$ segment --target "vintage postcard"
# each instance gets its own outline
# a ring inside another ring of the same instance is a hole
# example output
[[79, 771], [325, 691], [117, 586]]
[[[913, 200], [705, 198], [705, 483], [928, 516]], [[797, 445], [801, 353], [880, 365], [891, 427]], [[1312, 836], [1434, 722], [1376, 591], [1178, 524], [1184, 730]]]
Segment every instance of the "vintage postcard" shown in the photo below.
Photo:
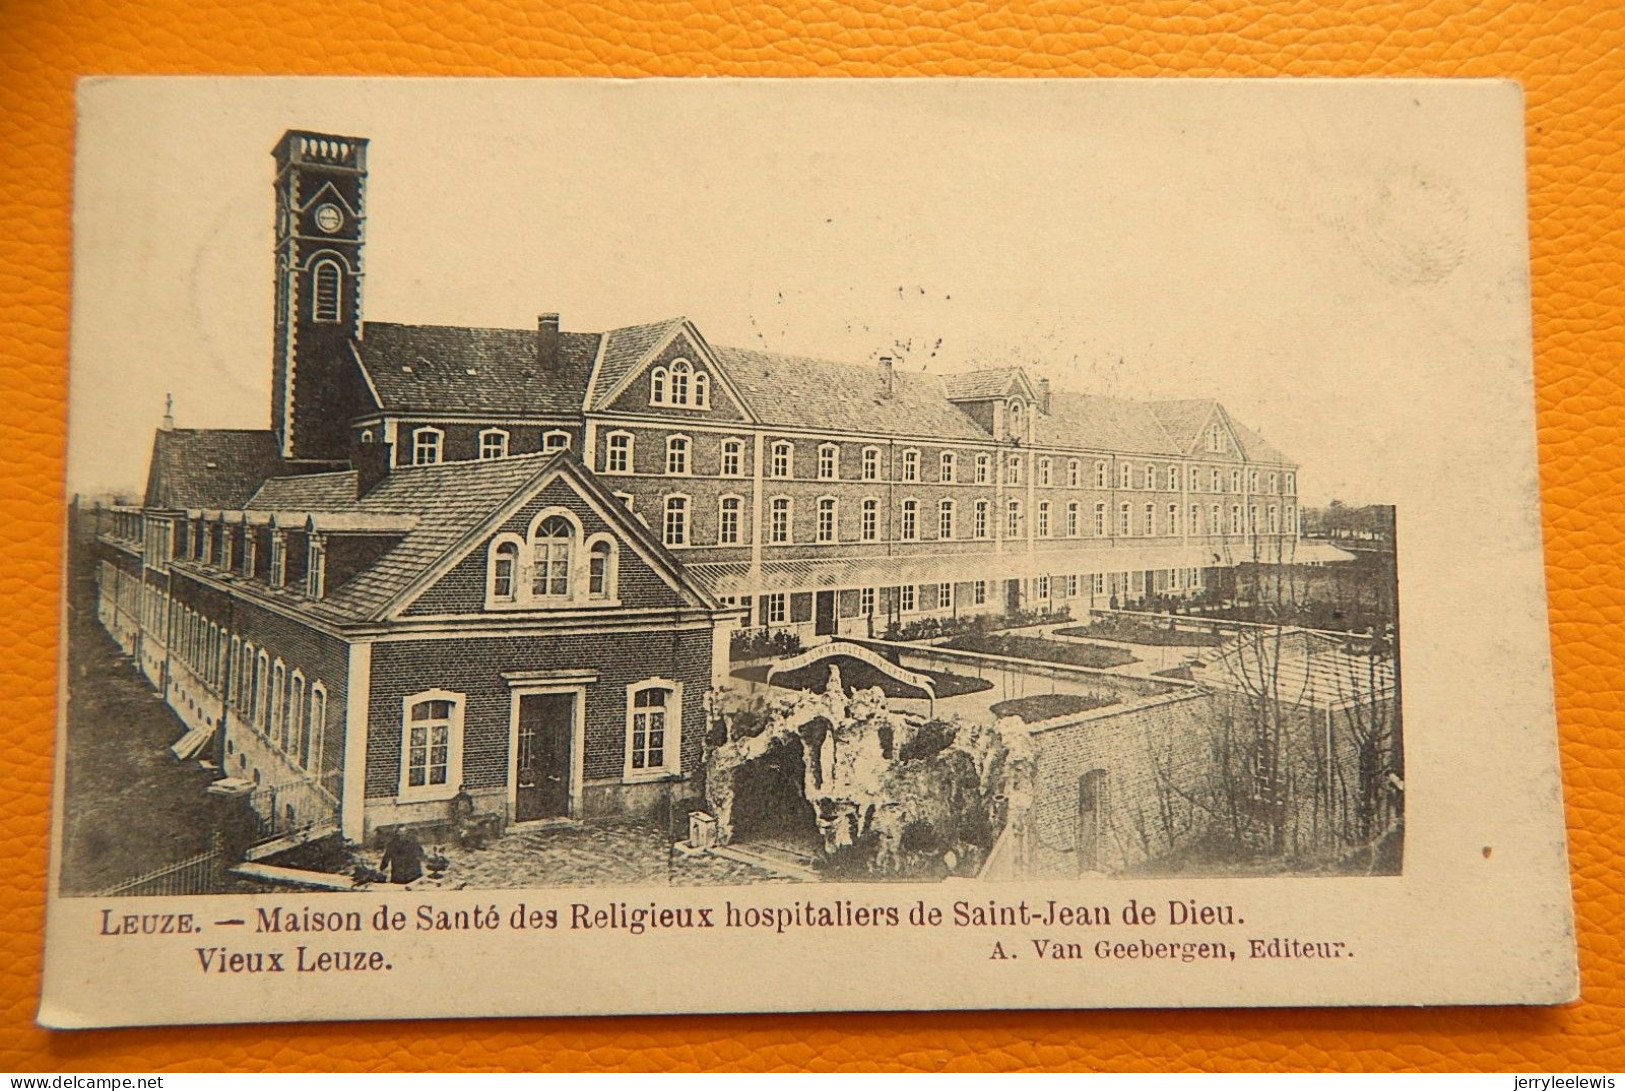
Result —
[[590, 1013], [1043, 1007], [1562, 1003], [1577, 989], [1539, 534], [1520, 90], [1510, 83], [1466, 81], [471, 81], [106, 79], [80, 87], [63, 680], [42, 1022], [52, 1026]]

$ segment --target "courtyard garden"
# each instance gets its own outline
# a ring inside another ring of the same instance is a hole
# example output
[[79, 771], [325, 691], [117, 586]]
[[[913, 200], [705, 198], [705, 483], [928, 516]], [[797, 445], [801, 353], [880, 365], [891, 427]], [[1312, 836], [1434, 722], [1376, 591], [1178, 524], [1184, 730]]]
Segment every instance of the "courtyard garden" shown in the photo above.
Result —
[[1080, 713], [1121, 703], [1117, 698], [1082, 694], [1052, 693], [1031, 695], [998, 702], [990, 707], [992, 712], [998, 718], [1014, 716], [1026, 723], [1035, 723], [1062, 716]]
[[1223, 643], [1225, 638], [1210, 631], [1174, 628], [1172, 617], [1160, 623], [1144, 618], [1115, 615], [1102, 615], [1087, 624], [1067, 627], [1055, 630], [1057, 636], [1102, 639], [1142, 645], [1164, 647], [1216, 647]]
[[[849, 692], [878, 687], [890, 698], [908, 698], [921, 696], [917, 690], [860, 660], [844, 657], [839, 662], [843, 686]], [[914, 671], [933, 681], [936, 696], [940, 698], [960, 696], [993, 688], [993, 681], [960, 674], [938, 671]], [[805, 691], [822, 690], [827, 682], [829, 662], [819, 662], [794, 671], [781, 672], [773, 677], [772, 686], [779, 688]], [[742, 680], [760, 683], [767, 683], [770, 664], [763, 663], [734, 669], [731, 675]]]
[[944, 648], [1055, 663], [1093, 669], [1109, 669], [1139, 662], [1138, 657], [1122, 647], [1093, 644], [1056, 641], [1041, 637], [992, 632], [969, 632], [954, 637], [938, 645]]

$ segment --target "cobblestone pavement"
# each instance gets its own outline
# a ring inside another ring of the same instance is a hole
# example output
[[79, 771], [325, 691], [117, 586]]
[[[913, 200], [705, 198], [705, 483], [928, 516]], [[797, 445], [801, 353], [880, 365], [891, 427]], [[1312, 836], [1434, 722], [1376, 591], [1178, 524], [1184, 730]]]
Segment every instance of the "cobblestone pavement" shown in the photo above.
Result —
[[[438, 848], [451, 862], [439, 886], [471, 889], [600, 886], [676, 886], [737, 885], [794, 881], [751, 865], [710, 855], [687, 856], [676, 851], [655, 826], [630, 821], [534, 827], [513, 831], [481, 850], [464, 850], [449, 844]], [[370, 849], [353, 857], [356, 862], [377, 866], [381, 852]], [[426, 844], [432, 855], [437, 846]]]

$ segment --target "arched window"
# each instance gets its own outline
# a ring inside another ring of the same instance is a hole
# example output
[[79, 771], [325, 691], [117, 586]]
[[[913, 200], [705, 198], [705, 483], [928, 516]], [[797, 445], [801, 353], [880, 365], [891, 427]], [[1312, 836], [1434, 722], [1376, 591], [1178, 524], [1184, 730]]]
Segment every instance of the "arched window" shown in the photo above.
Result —
[[367, 445], [375, 442], [375, 436], [372, 429], [363, 429], [360, 435], [360, 443]]
[[699, 408], [707, 408], [709, 404], [709, 379], [707, 374], [703, 372], [697, 372], [694, 378], [694, 405]]
[[674, 435], [667, 438], [667, 453], [665, 471], [667, 475], [687, 475], [690, 471], [689, 453], [690, 447], [690, 440], [687, 436]]
[[413, 465], [418, 466], [437, 464], [441, 461], [443, 434], [440, 430], [432, 427], [423, 427], [415, 430], [413, 434]]
[[307, 718], [308, 710], [306, 706], [306, 683], [302, 673], [297, 670], [291, 675], [288, 704], [288, 728], [285, 749], [296, 757], [302, 766], [309, 747], [309, 730]]
[[1008, 422], [1007, 433], [1013, 437], [1020, 438], [1023, 434], [1023, 408], [1021, 402], [1013, 400], [1007, 404]]
[[511, 540], [497, 542], [493, 549], [491, 568], [490, 597], [493, 601], [509, 603], [516, 601], [518, 589], [518, 572], [520, 557], [519, 543]]
[[614, 597], [616, 576], [615, 543], [607, 537], [601, 536], [594, 539], [588, 547], [588, 594], [591, 599], [606, 600]]
[[625, 774], [629, 780], [664, 775], [678, 767], [681, 747], [682, 687], [678, 682], [656, 678], [627, 689], [627, 728]]
[[571, 557], [576, 528], [560, 514], [543, 519], [537, 526], [533, 538], [532, 597], [560, 598], [569, 596]]
[[839, 448], [833, 444], [822, 444], [818, 449], [818, 480], [838, 480], [839, 468]]
[[689, 502], [688, 497], [680, 495], [673, 495], [666, 498], [663, 525], [663, 543], [668, 546], [687, 546], [689, 539], [688, 520]]
[[542, 441], [542, 448], [544, 452], [553, 452], [570, 448], [571, 437], [567, 431], [555, 430], [544, 433]]
[[861, 479], [865, 481], [873, 481], [880, 480], [880, 450], [875, 447], [865, 447], [862, 452], [861, 463]]
[[740, 533], [743, 501], [741, 497], [734, 495], [728, 495], [721, 498], [719, 502], [718, 545], [735, 545], [740, 543], [741, 537]]
[[900, 539], [906, 541], [912, 541], [918, 539], [918, 512], [919, 504], [918, 500], [912, 498], [903, 500], [901, 508]]
[[1125, 489], [1132, 488], [1132, 468], [1129, 463], [1125, 462], [1120, 464], [1120, 488]]
[[312, 320], [318, 322], [331, 323], [340, 321], [342, 309], [342, 272], [337, 262], [330, 259], [324, 259], [314, 264], [313, 275]]
[[275, 745], [285, 745], [286, 685], [286, 666], [280, 658], [275, 661], [271, 677], [270, 706], [270, 737]]
[[723, 440], [721, 451], [720, 473], [724, 476], [736, 477], [743, 475], [743, 441], [736, 439]]
[[613, 432], [608, 435], [606, 452], [605, 473], [623, 474], [632, 472], [633, 436], [625, 432]]
[[671, 404], [679, 406], [685, 406], [689, 405], [690, 390], [691, 368], [687, 361], [679, 359], [673, 363], [670, 373], [670, 381], [671, 385], [670, 400]]
[[793, 473], [793, 445], [785, 440], [773, 443], [771, 450], [770, 472], [769, 476], [776, 478], [790, 478]]
[[1037, 459], [1037, 485], [1047, 487], [1052, 484], [1052, 458], [1045, 456]]
[[1021, 534], [1021, 501], [1012, 499], [1007, 504], [1007, 520], [1006, 537], [1011, 539], [1018, 538]]
[[954, 536], [954, 501], [950, 499], [942, 499], [939, 504], [939, 538], [943, 540], [951, 540]]
[[878, 517], [879, 501], [875, 498], [864, 498], [861, 503], [860, 514], [860, 540], [867, 542], [878, 540]]
[[306, 769], [317, 770], [320, 766], [324, 740], [327, 697], [325, 686], [320, 682], [313, 682], [310, 688], [310, 710], [308, 719], [309, 729], [307, 735], [308, 747], [303, 756]]
[[1078, 488], [1082, 486], [1081, 466], [1080, 461], [1076, 458], [1068, 460], [1068, 474], [1067, 481], [1068, 487]]
[[770, 501], [769, 533], [768, 537], [769, 543], [788, 543], [791, 539], [791, 525], [792, 511], [790, 498], [776, 497]]
[[258, 653], [256, 664], [253, 697], [253, 722], [256, 730], [262, 735], [266, 733], [267, 719], [267, 698], [270, 685], [270, 662], [268, 654], [263, 650]]
[[910, 449], [902, 452], [902, 481], [908, 483], [919, 482], [920, 453], [916, 450]]
[[944, 483], [951, 483], [955, 480], [956, 462], [956, 454], [951, 451], [943, 451], [940, 456], [939, 480]]
[[462, 772], [462, 738], [464, 695], [447, 691], [431, 690], [403, 698], [402, 759], [398, 798], [407, 801], [443, 799], [452, 797], [460, 787]]
[[1051, 527], [1050, 522], [1051, 507], [1049, 501], [1040, 501], [1037, 506], [1036, 514], [1037, 518], [1035, 533], [1037, 537], [1046, 538], [1050, 536]]
[[989, 538], [989, 502], [985, 500], [978, 500], [974, 502], [973, 517], [973, 537], [979, 539]]
[[662, 405], [667, 404], [668, 376], [665, 369], [657, 367], [651, 371], [650, 402], [655, 405]]
[[509, 436], [506, 431], [494, 428], [481, 431], [479, 435], [479, 458], [484, 459], [499, 459], [507, 456], [509, 449]]
[[837, 541], [837, 500], [832, 497], [821, 497], [817, 501], [816, 541], [820, 543], [832, 543]]

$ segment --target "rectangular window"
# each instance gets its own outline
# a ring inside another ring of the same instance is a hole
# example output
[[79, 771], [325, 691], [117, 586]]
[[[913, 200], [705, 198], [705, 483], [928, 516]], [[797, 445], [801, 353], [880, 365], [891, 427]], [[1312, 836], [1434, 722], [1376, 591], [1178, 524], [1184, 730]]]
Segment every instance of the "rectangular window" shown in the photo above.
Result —
[[876, 593], [875, 588], [867, 587], [859, 590], [859, 616], [872, 616], [875, 612]]
[[1165, 533], [1171, 536], [1178, 536], [1180, 533], [1178, 515], [1178, 506], [1170, 503], [1167, 507], [1167, 524], [1165, 529]]
[[978, 606], [985, 605], [987, 597], [987, 584], [985, 580], [978, 580], [973, 583], [973, 603]]
[[872, 481], [879, 480], [879, 451], [874, 448], [865, 448], [862, 453], [861, 476], [863, 481]]
[[832, 445], [824, 445], [819, 448], [818, 455], [818, 479], [823, 480], [835, 480], [838, 476], [838, 463], [837, 459], [838, 449]]
[[1105, 595], [1105, 573], [1094, 573], [1091, 577], [1091, 589], [1093, 594], [1098, 595]]
[[818, 501], [817, 514], [817, 542], [828, 543], [836, 541], [836, 501], [831, 498], [822, 498]]
[[950, 609], [953, 605], [953, 585], [950, 581], [937, 584], [937, 604], [939, 609]]
[[915, 612], [917, 604], [917, 586], [912, 584], [905, 584], [900, 587], [900, 612]]
[[1036, 536], [1042, 538], [1050, 537], [1050, 502], [1044, 501], [1037, 504], [1037, 515]]
[[973, 537], [977, 539], [986, 539], [989, 535], [988, 519], [989, 513], [989, 506], [987, 501], [979, 500], [975, 502], [973, 513]]
[[1232, 505], [1230, 515], [1230, 529], [1229, 533], [1232, 535], [1239, 535], [1242, 533], [1241, 520], [1241, 507], [1238, 505]]
[[1068, 487], [1076, 488], [1081, 487], [1082, 480], [1081, 475], [1081, 462], [1077, 459], [1071, 459], [1068, 463], [1068, 468], [1067, 481]]
[[1195, 467], [1190, 467], [1188, 475], [1188, 487], [1190, 491], [1200, 491], [1200, 475], [1199, 470]]
[[990, 483], [991, 467], [991, 460], [989, 455], [983, 454], [977, 454], [975, 464], [975, 484], [986, 484]]
[[770, 513], [769, 542], [780, 544], [790, 542], [791, 501], [786, 498], [777, 498], [771, 501]]
[[725, 497], [719, 503], [719, 544], [728, 545], [739, 544], [742, 507], [742, 500], [737, 497]]
[[917, 517], [918, 513], [918, 501], [912, 499], [903, 501], [901, 513], [901, 539], [907, 541], [917, 540], [918, 535]]
[[1052, 482], [1052, 460], [1048, 456], [1037, 459], [1037, 484], [1042, 487], [1049, 487]]
[[1107, 464], [1104, 460], [1095, 462], [1094, 477], [1094, 484], [1097, 489], [1103, 489], [1107, 487]]
[[1119, 535], [1126, 537], [1132, 535], [1131, 514], [1131, 506], [1127, 503], [1123, 503], [1120, 508], [1120, 518]]
[[939, 507], [939, 539], [948, 540], [954, 538], [954, 502], [950, 500], [941, 500]]
[[1104, 537], [1106, 534], [1106, 520], [1105, 503], [1097, 502], [1094, 506], [1094, 533], [1096, 537]]
[[866, 499], [861, 503], [860, 536], [862, 541], [874, 541], [878, 539], [878, 501], [873, 499]]
[[1120, 465], [1120, 488], [1127, 489], [1132, 488], [1132, 465], [1125, 463]]
[[684, 437], [670, 437], [667, 443], [666, 475], [686, 475], [688, 471], [689, 440]]
[[1006, 467], [1006, 483], [1013, 486], [1022, 484], [1022, 458], [1018, 455], [1009, 455]]
[[787, 478], [791, 476], [792, 470], [792, 447], [789, 443], [781, 442], [773, 444], [770, 465], [770, 476], [777, 478]]
[[1151, 536], [1156, 534], [1155, 517], [1155, 506], [1147, 503], [1144, 507], [1144, 535]]
[[488, 430], [480, 433], [480, 445], [479, 458], [484, 459], [499, 459], [507, 456], [509, 438], [506, 432], [498, 430]]
[[766, 624], [784, 624], [787, 616], [787, 595], [783, 593], [773, 593], [765, 596], [766, 602]]
[[1076, 501], [1067, 503], [1067, 516], [1066, 537], [1077, 537], [1081, 535], [1080, 516], [1080, 506]]
[[683, 546], [688, 543], [687, 524], [688, 507], [687, 498], [674, 496], [667, 499], [665, 511], [663, 539], [666, 546]]
[[1021, 506], [1018, 500], [1010, 500], [1007, 505], [1006, 537], [1011, 539], [1018, 538], [1021, 533]]
[[1048, 600], [1050, 597], [1050, 577], [1046, 575], [1035, 576], [1035, 585], [1034, 589], [1035, 597], [1040, 600]]
[[672, 703], [673, 692], [665, 688], [652, 686], [634, 692], [632, 700], [629, 748], [629, 764], [633, 770], [657, 770], [666, 767], [668, 704]]
[[908, 483], [918, 482], [919, 478], [920, 454], [915, 450], [906, 450], [902, 456], [902, 481]]
[[606, 463], [606, 472], [621, 474], [630, 472], [631, 460], [632, 436], [624, 434], [611, 434], [608, 439]]
[[408, 752], [406, 758], [405, 789], [426, 789], [449, 786], [451, 739], [455, 706], [452, 701], [435, 699], [418, 702], [410, 707], [408, 715]]
[[742, 459], [743, 443], [738, 440], [725, 440], [722, 446], [720, 469], [721, 476], [742, 477]]
[[952, 483], [955, 477], [956, 459], [954, 452], [944, 450], [940, 457], [940, 481], [944, 483]]
[[1066, 576], [1065, 594], [1070, 598], [1078, 596], [1079, 592], [1079, 577], [1076, 573]]
[[1209, 490], [1216, 493], [1222, 491], [1222, 482], [1221, 471], [1215, 468], [1210, 471]]
[[436, 464], [441, 461], [441, 450], [442, 433], [432, 428], [422, 428], [413, 432], [413, 465], [418, 466]]

